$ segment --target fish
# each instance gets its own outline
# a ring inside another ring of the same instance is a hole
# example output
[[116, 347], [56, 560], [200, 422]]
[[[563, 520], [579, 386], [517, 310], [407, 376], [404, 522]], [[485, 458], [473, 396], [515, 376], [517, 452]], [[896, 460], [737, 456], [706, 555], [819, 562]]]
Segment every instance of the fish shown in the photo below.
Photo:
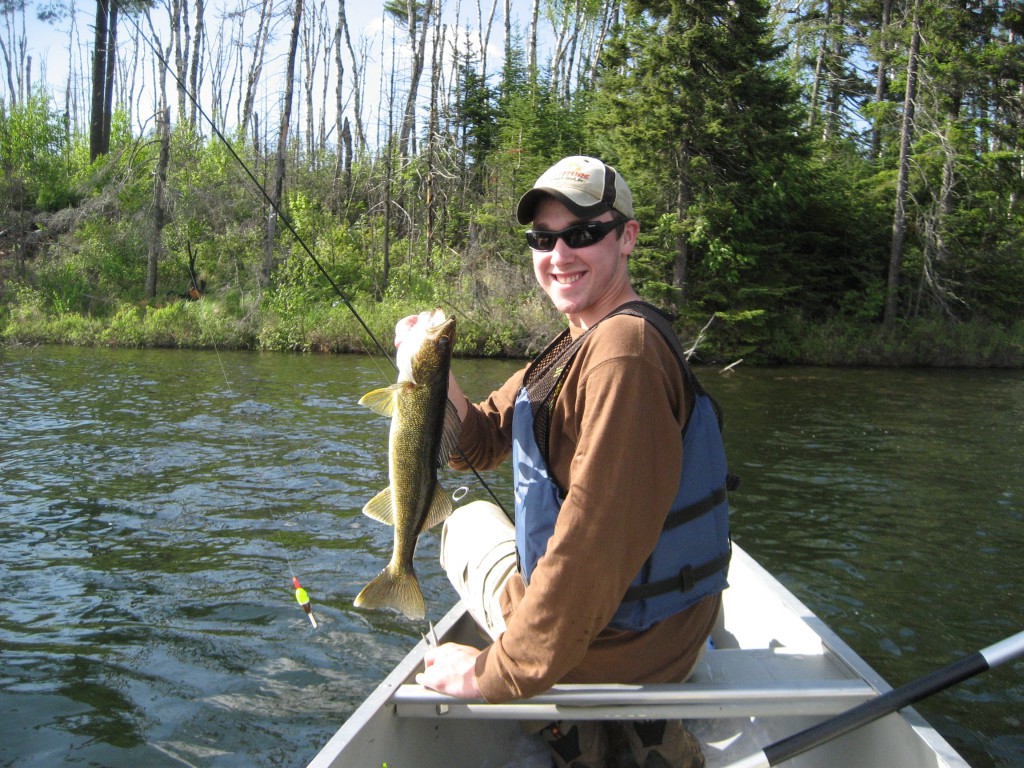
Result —
[[388, 450], [389, 486], [367, 502], [362, 511], [367, 517], [392, 526], [395, 532], [391, 562], [355, 597], [354, 606], [364, 608], [393, 608], [412, 620], [425, 617], [425, 601], [414, 571], [413, 557], [420, 534], [440, 523], [452, 513], [452, 501], [437, 480], [437, 471], [456, 447], [461, 429], [461, 421], [454, 406], [448, 399], [449, 372], [456, 334], [456, 319], [435, 308], [432, 312], [422, 312], [397, 351], [398, 378], [395, 384], [366, 393], [358, 402], [377, 413], [391, 418]]

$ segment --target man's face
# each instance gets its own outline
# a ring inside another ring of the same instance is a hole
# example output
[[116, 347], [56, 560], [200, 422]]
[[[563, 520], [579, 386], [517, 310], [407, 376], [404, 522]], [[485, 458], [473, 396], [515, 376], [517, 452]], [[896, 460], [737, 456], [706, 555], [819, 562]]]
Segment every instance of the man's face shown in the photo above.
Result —
[[[534, 272], [539, 284], [559, 311], [566, 315], [571, 323], [585, 329], [596, 323], [617, 307], [635, 296], [628, 278], [627, 257], [634, 247], [639, 224], [631, 219], [623, 224], [624, 230], [620, 237], [614, 230], [597, 242], [583, 248], [572, 248], [560, 236], [551, 252], [533, 251]], [[544, 198], [536, 207], [532, 230], [559, 231], [571, 226], [592, 221], [611, 221], [619, 216], [616, 212], [606, 212], [594, 218], [581, 219], [554, 198]]]

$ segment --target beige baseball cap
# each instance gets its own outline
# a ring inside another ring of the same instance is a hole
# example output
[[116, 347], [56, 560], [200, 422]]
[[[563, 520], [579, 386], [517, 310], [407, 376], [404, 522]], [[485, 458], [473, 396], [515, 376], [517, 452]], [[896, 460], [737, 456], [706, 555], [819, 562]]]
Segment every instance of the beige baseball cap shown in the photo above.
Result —
[[607, 210], [613, 209], [630, 219], [635, 218], [631, 191], [622, 176], [612, 167], [595, 158], [584, 156], [571, 156], [563, 159], [552, 166], [539, 177], [532, 188], [520, 200], [517, 209], [517, 218], [520, 224], [533, 222], [536, 207], [540, 199], [547, 196], [554, 197], [576, 215], [582, 217], [595, 216]]

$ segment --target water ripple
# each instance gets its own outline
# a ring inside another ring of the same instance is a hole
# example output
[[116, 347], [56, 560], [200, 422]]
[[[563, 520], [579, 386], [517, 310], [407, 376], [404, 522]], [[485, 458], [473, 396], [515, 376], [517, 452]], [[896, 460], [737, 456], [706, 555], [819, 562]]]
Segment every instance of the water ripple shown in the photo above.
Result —
[[[304, 764], [354, 707], [418, 638], [421, 627], [389, 612], [357, 612], [351, 600], [391, 556], [392, 531], [360, 514], [362, 505], [386, 484], [387, 422], [356, 404], [363, 392], [384, 385], [379, 368], [362, 357], [293, 357], [261, 354], [0, 348], [0, 645], [0, 700], [5, 763], [31, 768], [73, 763], [119, 766], [291, 766]], [[733, 535], [895, 685], [1018, 630], [1024, 599], [1017, 561], [1024, 544], [1024, 489], [1018, 458], [1024, 454], [1024, 387], [1019, 376], [977, 372], [827, 371], [787, 368], [701, 376], [725, 407], [730, 464], [744, 479], [734, 499]], [[1024, 670], [1011, 666], [922, 705], [922, 712], [978, 766], [1021, 765]], [[437, 562], [437, 535], [426, 535], [417, 554], [417, 571], [434, 621], [454, 597]], [[465, 390], [480, 398], [521, 364], [459, 360], [456, 369]], [[310, 592], [321, 628], [314, 633], [291, 595], [293, 573]], [[502, 498], [509, 498], [508, 471], [489, 476]], [[477, 498], [485, 495], [470, 479], [454, 476], [445, 486], [469, 485]]]

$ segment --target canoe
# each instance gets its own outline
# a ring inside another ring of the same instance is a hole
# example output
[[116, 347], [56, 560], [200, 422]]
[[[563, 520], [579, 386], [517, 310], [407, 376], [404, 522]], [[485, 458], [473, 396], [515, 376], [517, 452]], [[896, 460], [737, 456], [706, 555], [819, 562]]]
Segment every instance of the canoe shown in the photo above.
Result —
[[[413, 683], [429, 641], [420, 641], [346, 721], [308, 765], [313, 768], [549, 768], [551, 762], [539, 737], [523, 726], [524, 722], [591, 719], [609, 720], [682, 718], [701, 742], [709, 768], [731, 765], [778, 741], [891, 690], [890, 686], [822, 621], [735, 543], [722, 619], [691, 679], [674, 685], [559, 685], [532, 699], [497, 706], [478, 700], [460, 700], [432, 692]], [[793, 758], [786, 766], [863, 768], [968, 767], [968, 763], [911, 707], [883, 717]], [[481, 645], [481, 633], [460, 602], [435, 627], [439, 640]]]

